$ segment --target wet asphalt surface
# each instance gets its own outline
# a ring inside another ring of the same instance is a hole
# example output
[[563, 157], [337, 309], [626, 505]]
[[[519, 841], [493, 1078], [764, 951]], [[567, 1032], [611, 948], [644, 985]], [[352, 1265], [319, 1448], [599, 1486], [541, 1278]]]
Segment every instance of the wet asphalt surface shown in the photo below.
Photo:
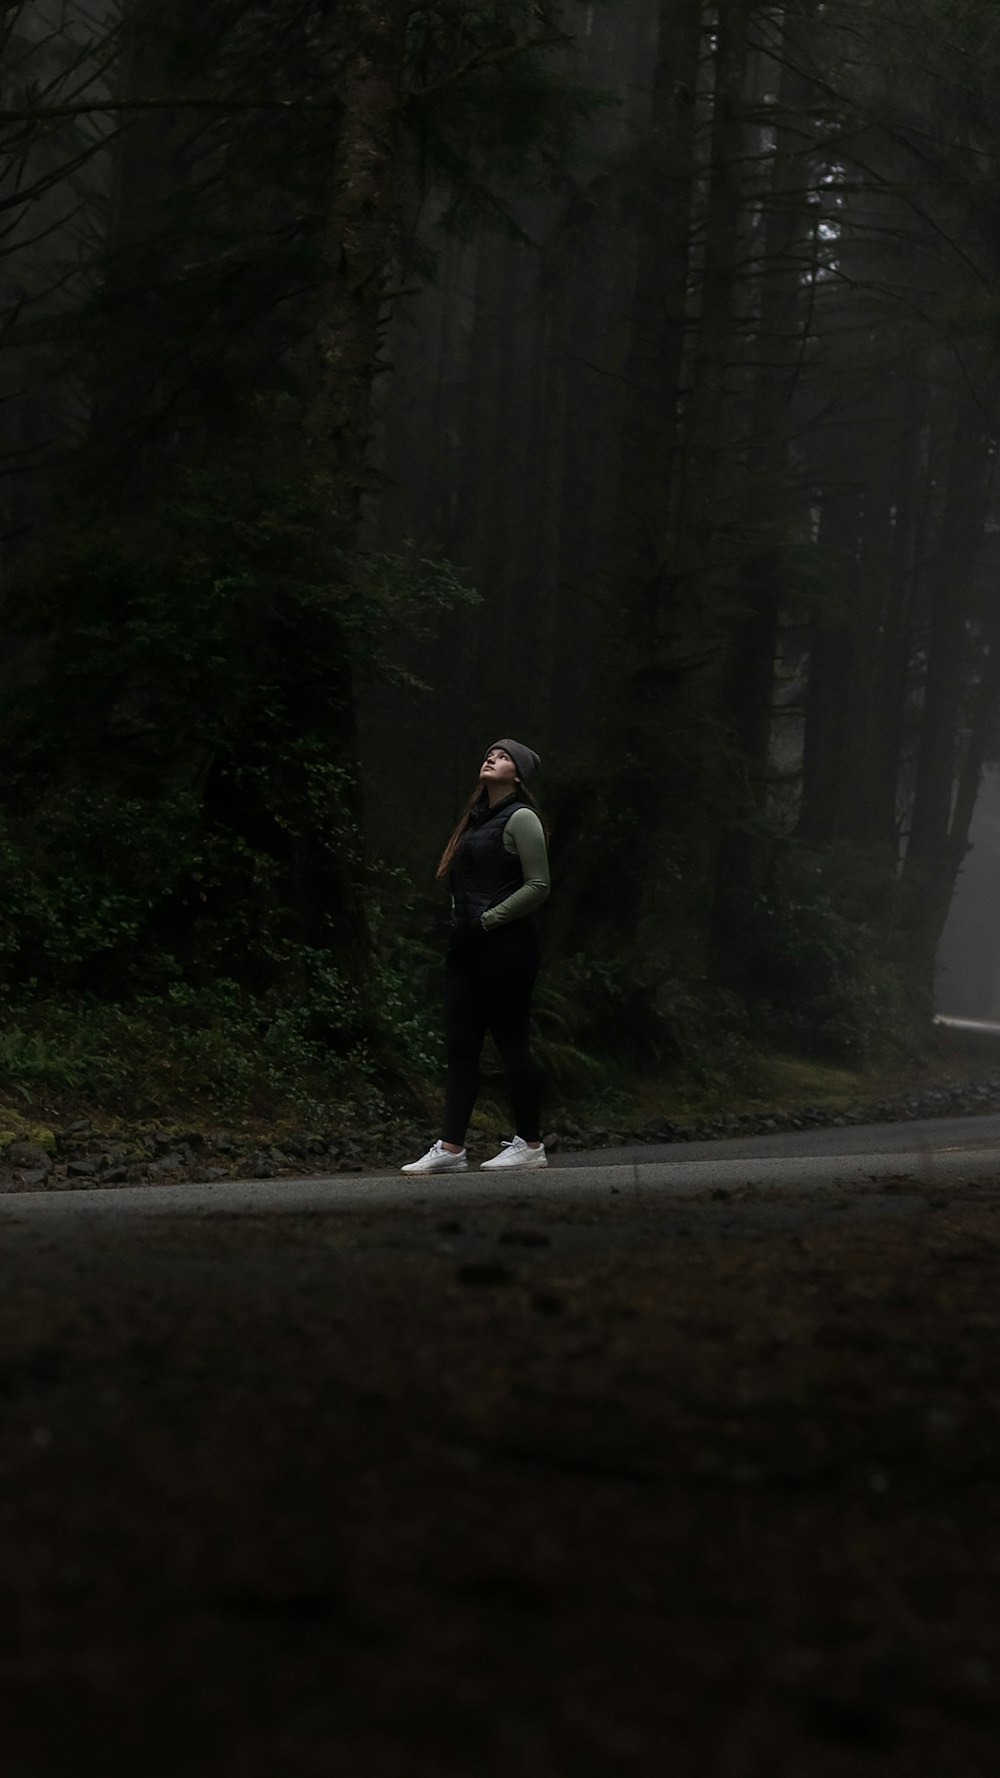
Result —
[[[878, 1772], [890, 1778], [963, 1778], [995, 1772], [1000, 1732], [1000, 1184], [977, 1118], [972, 1166], [928, 1179], [898, 1170], [820, 1190], [713, 1183], [681, 1196], [668, 1190], [554, 1190], [557, 1172], [509, 1179], [495, 1197], [427, 1190], [420, 1201], [226, 1209], [218, 1197], [182, 1214], [163, 1193], [157, 1215], [80, 1213], [81, 1197], [109, 1204], [132, 1193], [49, 1195], [50, 1215], [14, 1199], [0, 1221], [5, 1286], [0, 1305], [0, 1559], [5, 1607], [0, 1655], [0, 1773], [9, 1778], [69, 1778], [80, 1771], [176, 1778], [348, 1773], [351, 1778], [593, 1778], [612, 1774], [742, 1778]], [[969, 1131], [933, 1129], [960, 1156]], [[858, 1141], [852, 1130], [807, 1133], [815, 1140]]]
[[875, 1156], [915, 1150], [929, 1155], [955, 1146], [981, 1148], [1000, 1144], [1000, 1115], [986, 1115], [906, 1119], [894, 1122], [830, 1125], [806, 1129], [669, 1144], [637, 1145], [611, 1150], [553, 1154], [552, 1163], [561, 1167], [591, 1166], [609, 1151], [616, 1162], [684, 1161], [814, 1157]]

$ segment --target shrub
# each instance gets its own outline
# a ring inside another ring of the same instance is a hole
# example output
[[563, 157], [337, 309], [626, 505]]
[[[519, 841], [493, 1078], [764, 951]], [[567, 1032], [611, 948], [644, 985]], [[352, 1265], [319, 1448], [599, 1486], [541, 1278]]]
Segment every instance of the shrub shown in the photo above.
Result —
[[892, 866], [853, 847], [837, 846], [822, 852], [791, 847], [777, 863], [769, 886], [757, 896], [749, 913], [747, 935], [752, 1001], [777, 1039], [808, 1051], [864, 1062], [879, 1053], [910, 1052], [927, 1029], [931, 1010], [908, 968], [898, 878]]

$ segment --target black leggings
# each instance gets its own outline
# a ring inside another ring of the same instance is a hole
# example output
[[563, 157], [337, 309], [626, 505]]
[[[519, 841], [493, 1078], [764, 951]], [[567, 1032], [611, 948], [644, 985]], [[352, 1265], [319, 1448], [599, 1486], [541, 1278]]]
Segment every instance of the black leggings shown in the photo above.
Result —
[[540, 962], [537, 935], [520, 922], [474, 938], [469, 945], [452, 944], [445, 965], [445, 1031], [448, 1062], [442, 1140], [462, 1146], [480, 1085], [479, 1056], [487, 1032], [491, 1033], [503, 1066], [516, 1134], [529, 1142], [541, 1139], [541, 1074], [529, 1050], [531, 997]]

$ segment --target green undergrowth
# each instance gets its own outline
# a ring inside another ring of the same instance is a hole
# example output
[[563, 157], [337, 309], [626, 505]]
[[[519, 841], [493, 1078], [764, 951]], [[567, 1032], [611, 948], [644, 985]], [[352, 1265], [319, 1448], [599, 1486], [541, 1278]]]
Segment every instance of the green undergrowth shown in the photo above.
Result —
[[[444, 1061], [432, 1032], [415, 1024], [412, 1008], [396, 1008], [390, 1046], [376, 1059], [362, 1038], [338, 1049], [291, 1006], [265, 1006], [233, 991], [216, 992], [209, 1002], [180, 991], [126, 1007], [84, 999], [68, 1005], [40, 1001], [7, 1008], [0, 1030], [0, 1137], [35, 1136], [81, 1116], [112, 1125], [119, 1120], [210, 1129], [229, 1122], [257, 1131], [375, 1125], [391, 1118], [419, 1123], [437, 1116]], [[920, 1057], [856, 1066], [742, 1043], [731, 1052], [723, 1040], [710, 1068], [700, 1052], [691, 1067], [678, 1057], [643, 1056], [640, 1041], [625, 1057], [581, 1049], [578, 1032], [567, 1038], [550, 1018], [540, 1020], [538, 1051], [548, 1082], [546, 1124], [631, 1128], [658, 1120], [699, 1122], [723, 1116], [814, 1108], [838, 1111], [988, 1074], [1000, 1066], [1000, 1045], [931, 1029]], [[497, 1059], [486, 1046], [482, 1092], [474, 1123], [483, 1130], [505, 1129], [508, 1118]]]
[[717, 1082], [706, 1088], [697, 1082], [652, 1077], [638, 1082], [633, 1092], [619, 1094], [620, 1103], [629, 1106], [639, 1121], [661, 1117], [682, 1120], [814, 1108], [834, 1112], [895, 1099], [1000, 1071], [1000, 1042], [993, 1051], [969, 1051], [930, 1042], [927, 1056], [909, 1062], [851, 1068], [793, 1055], [761, 1053], [756, 1057], [755, 1080], [726, 1086]]
[[38, 1106], [112, 1117], [168, 1117], [174, 1113], [194, 1122], [248, 1114], [266, 1121], [292, 1117], [325, 1123], [349, 1106], [377, 1095], [373, 1068], [362, 1039], [341, 1054], [310, 1035], [292, 1008], [264, 1009], [236, 994], [204, 1002], [179, 993], [135, 1006], [103, 1005], [92, 1000], [56, 1005], [44, 1002], [9, 1009], [0, 1032], [0, 1093], [8, 1104], [33, 1115]]

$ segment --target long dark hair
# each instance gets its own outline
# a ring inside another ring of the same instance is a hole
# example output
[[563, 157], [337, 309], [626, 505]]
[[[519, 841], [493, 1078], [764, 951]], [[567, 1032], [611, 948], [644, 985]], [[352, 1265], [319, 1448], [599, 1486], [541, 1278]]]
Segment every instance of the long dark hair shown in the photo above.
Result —
[[[469, 819], [474, 810], [489, 798], [486, 787], [478, 784], [464, 806], [443, 852], [435, 873], [435, 881], [447, 875], [458, 847], [469, 823]], [[549, 840], [549, 832], [540, 808], [532, 794], [519, 780], [515, 793], [520, 801], [524, 802], [534, 810], [542, 823], [547, 845]]]

